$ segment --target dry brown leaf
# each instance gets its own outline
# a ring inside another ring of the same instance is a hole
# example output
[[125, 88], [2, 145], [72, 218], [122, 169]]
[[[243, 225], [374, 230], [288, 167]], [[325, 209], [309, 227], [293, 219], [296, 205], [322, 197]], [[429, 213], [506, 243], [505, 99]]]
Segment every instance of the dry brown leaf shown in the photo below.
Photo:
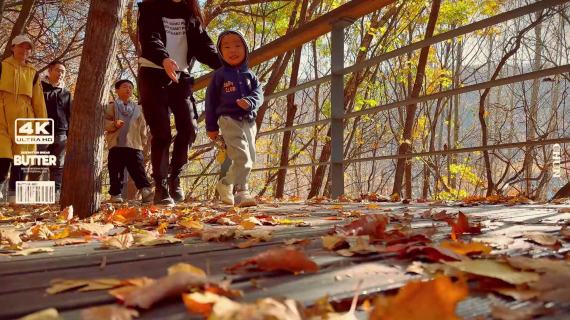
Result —
[[88, 240], [87, 240], [83, 238], [64, 238], [66, 239], [61, 239], [57, 240], [54, 242], [54, 246], [62, 246], [79, 244], [83, 244], [88, 243]]
[[111, 278], [101, 278], [99, 279], [91, 279], [86, 281], [86, 286], [81, 287], [78, 291], [92, 291], [107, 290], [115, 288], [123, 285], [124, 284], [122, 280]]
[[238, 243], [235, 246], [238, 248], [243, 249], [248, 248], [260, 243], [261, 241], [260, 239], [256, 238], [252, 238]]
[[491, 314], [493, 319], [502, 320], [532, 320], [537, 316], [549, 314], [549, 310], [540, 304], [535, 304], [523, 306], [516, 309], [512, 309], [502, 305], [491, 304]]
[[459, 254], [465, 255], [474, 254], [489, 254], [492, 250], [491, 248], [484, 244], [476, 242], [471, 242], [467, 243], [459, 241], [444, 241], [439, 244], [439, 246], [453, 251]]
[[135, 242], [137, 246], [155, 246], [159, 245], [170, 244], [180, 243], [183, 241], [173, 236], [169, 236], [157, 237], [150, 234], [146, 234], [140, 237], [136, 236], [135, 238]]
[[271, 240], [273, 236], [273, 232], [270, 230], [264, 230], [260, 229], [254, 230], [243, 230], [237, 229], [235, 234], [236, 238], [252, 238], [257, 239], [261, 241], [269, 241]]
[[533, 270], [537, 272], [544, 273], [565, 273], [570, 272], [570, 262], [562, 260], [556, 260], [545, 258], [532, 258], [521, 256], [517, 256], [513, 257], [507, 257], [506, 259], [509, 264], [514, 267], [518, 269], [525, 270]]
[[146, 286], [134, 290], [125, 295], [124, 300], [124, 304], [127, 306], [139, 307], [145, 309], [147, 309], [157, 302], [168, 297], [179, 295], [187, 291], [190, 287], [204, 285], [206, 278], [197, 276], [193, 273], [185, 272], [178, 272], [171, 275], [161, 278]]
[[303, 239], [291, 238], [293, 239], [288, 239], [284, 241], [284, 244], [287, 245], [298, 245], [305, 246], [309, 245], [312, 241], [311, 239]]
[[465, 281], [461, 280], [455, 283], [448, 277], [438, 276], [433, 280], [425, 282], [417, 281], [411, 281], [401, 288], [396, 296], [392, 297], [381, 297], [376, 300], [374, 309], [370, 316], [370, 320], [410, 320], [414, 319], [431, 320], [454, 320], [459, 319], [455, 313], [455, 308], [460, 301], [467, 297], [468, 293], [468, 287]]
[[498, 288], [492, 290], [494, 291], [505, 296], [507, 296], [519, 301], [525, 301], [533, 299], [540, 295], [540, 291], [531, 289], [509, 288]]
[[50, 239], [51, 236], [53, 236], [53, 232], [49, 229], [47, 225], [43, 224], [39, 224], [32, 227], [25, 232], [25, 234], [29, 240], [34, 240], [32, 241], [41, 240], [46, 240]]
[[263, 252], [251, 258], [243, 260], [231, 267], [226, 269], [227, 271], [232, 273], [250, 265], [254, 265], [258, 269], [264, 271], [288, 271], [293, 273], [306, 272], [317, 272], [319, 268], [316, 263], [308, 258], [304, 252], [292, 247], [287, 247], [283, 248], [273, 248]]
[[72, 225], [71, 228], [70, 236], [79, 237], [88, 235], [103, 236], [107, 235], [114, 227], [113, 224], [107, 223], [108, 224], [94, 223], [96, 222], [88, 223], [81, 222]]
[[203, 292], [205, 293], [196, 292], [194, 293], [186, 294], [182, 294], [182, 298], [187, 310], [192, 313], [200, 314], [205, 317], [208, 317], [212, 311], [213, 305], [219, 301], [223, 297], [211, 292]]
[[215, 228], [217, 229], [211, 228], [213, 229], [206, 229], [202, 230], [202, 235], [201, 237], [203, 241], [225, 241], [232, 240], [235, 236], [236, 229], [234, 228]]
[[132, 246], [134, 242], [134, 238], [132, 234], [130, 233], [124, 233], [126, 234], [121, 234], [103, 239], [101, 245], [102, 248], [109, 248], [122, 249], [120, 250], [126, 249]]
[[26, 249], [12, 253], [9, 255], [16, 256], [27, 256], [31, 254], [45, 253], [49, 253], [54, 251], [54, 249], [52, 248], [43, 247], [40, 247], [36, 248], [32, 248]]
[[25, 316], [18, 319], [19, 320], [61, 320], [60, 316], [58, 312], [55, 308], [48, 308]]
[[71, 205], [62, 210], [58, 216], [58, 220], [67, 221], [69, 221], [73, 219], [74, 213], [73, 206]]
[[155, 279], [144, 277], [139, 278], [135, 278], [124, 280], [123, 283], [126, 286], [119, 287], [108, 291], [109, 294], [113, 296], [119, 300], [123, 301], [126, 295], [138, 288], [154, 283]]
[[348, 246], [348, 244], [346, 240], [346, 237], [342, 236], [330, 235], [326, 235], [328, 236], [322, 236], [321, 238], [323, 246], [325, 249], [333, 251], [341, 248], [344, 247]]
[[558, 238], [552, 235], [551, 235], [544, 233], [540, 233], [536, 232], [534, 233], [529, 233], [524, 235], [525, 238], [530, 241], [544, 246], [555, 246], [560, 244]]
[[179, 220], [178, 224], [183, 227], [189, 229], [191, 229], [202, 230], [204, 227], [202, 223], [202, 222], [194, 220], [188, 219], [184, 219], [180, 221]]
[[256, 301], [254, 304], [240, 304], [222, 296], [214, 305], [212, 309], [211, 318], [218, 320], [242, 320], [263, 319], [286, 320], [299, 320], [303, 319], [300, 313], [298, 304], [293, 300], [288, 299], [281, 302], [271, 298], [267, 298]]
[[445, 264], [467, 273], [498, 279], [514, 285], [527, 283], [537, 281], [539, 280], [539, 274], [532, 272], [528, 272], [518, 271], [510, 266], [508, 264], [493, 260], [465, 260], [467, 261], [448, 262], [444, 262]]
[[0, 242], [5, 241], [10, 245], [13, 246], [20, 246], [23, 242], [21, 238], [20, 237], [20, 232], [19, 232], [14, 229], [0, 229]]
[[185, 272], [193, 274], [196, 276], [201, 277], [206, 277], [206, 273], [203, 269], [199, 268], [187, 263], [178, 263], [171, 266], [167, 269], [168, 275], [171, 275], [180, 272]]
[[130, 320], [134, 318], [139, 317], [138, 311], [121, 306], [117, 305], [105, 305], [103, 306], [92, 307], [85, 309], [81, 310], [80, 317], [81, 320], [100, 320], [104, 319], [117, 320]]

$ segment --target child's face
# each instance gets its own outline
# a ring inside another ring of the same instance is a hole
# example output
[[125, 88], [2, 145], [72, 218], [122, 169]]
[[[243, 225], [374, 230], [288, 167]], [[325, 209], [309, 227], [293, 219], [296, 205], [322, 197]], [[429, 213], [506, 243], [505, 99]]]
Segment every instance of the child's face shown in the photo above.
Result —
[[126, 82], [124, 84], [123, 82], [117, 90], [116, 88], [116, 92], [117, 94], [120, 99], [125, 101], [129, 100], [132, 96], [133, 92], [133, 87], [130, 83]]
[[244, 45], [242, 41], [241, 37], [235, 34], [229, 34], [222, 37], [221, 43], [221, 50], [222, 56], [225, 62], [233, 66], [238, 66], [243, 63], [246, 54]]

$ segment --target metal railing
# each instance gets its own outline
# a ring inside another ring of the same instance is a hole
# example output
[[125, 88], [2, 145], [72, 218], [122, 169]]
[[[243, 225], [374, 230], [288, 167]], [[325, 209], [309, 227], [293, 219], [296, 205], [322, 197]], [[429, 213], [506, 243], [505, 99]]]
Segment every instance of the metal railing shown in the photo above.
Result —
[[[434, 151], [350, 159], [344, 159], [343, 151], [344, 121], [348, 119], [419, 103], [520, 82], [570, 72], [570, 65], [565, 65], [469, 85], [419, 97], [390, 103], [352, 112], [346, 113], [344, 107], [344, 90], [343, 77], [347, 74], [360, 71], [368, 67], [379, 64], [393, 58], [439, 43], [549, 8], [566, 3], [570, 0], [543, 0], [505, 12], [425, 39], [363, 61], [348, 67], [344, 67], [344, 29], [348, 26], [358, 17], [353, 16], [345, 19], [338, 15], [343, 9], [343, 5], [329, 13], [339, 18], [332, 24], [331, 37], [331, 62], [332, 74], [274, 93], [265, 96], [266, 101], [286, 96], [324, 83], [331, 82], [331, 97], [332, 113], [331, 118], [259, 132], [258, 137], [322, 125], [331, 125], [331, 160], [326, 162], [309, 163], [252, 169], [255, 171], [269, 171], [325, 165], [331, 165], [331, 193], [334, 198], [344, 194], [344, 165], [351, 163], [368, 161], [443, 155], [499, 149], [520, 148], [531, 146], [546, 145], [570, 142], [570, 137], [566, 138], [547, 139], [492, 145]], [[219, 173], [183, 175], [187, 178], [219, 175]], [[193, 149], [207, 148], [213, 145], [210, 143], [194, 146]], [[384, 7], [394, 1], [383, 1]], [[314, 24], [318, 25], [320, 17], [315, 20]], [[267, 57], [266, 61], [272, 58], [277, 55]], [[203, 83], [208, 76], [202, 78]], [[306, 41], [314, 40], [317, 36]]]

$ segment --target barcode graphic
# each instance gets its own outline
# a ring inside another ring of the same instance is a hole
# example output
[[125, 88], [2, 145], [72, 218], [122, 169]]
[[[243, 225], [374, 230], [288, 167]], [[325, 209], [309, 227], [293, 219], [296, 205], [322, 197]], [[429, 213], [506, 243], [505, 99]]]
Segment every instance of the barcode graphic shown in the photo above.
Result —
[[16, 204], [51, 204], [55, 203], [55, 181], [16, 181]]

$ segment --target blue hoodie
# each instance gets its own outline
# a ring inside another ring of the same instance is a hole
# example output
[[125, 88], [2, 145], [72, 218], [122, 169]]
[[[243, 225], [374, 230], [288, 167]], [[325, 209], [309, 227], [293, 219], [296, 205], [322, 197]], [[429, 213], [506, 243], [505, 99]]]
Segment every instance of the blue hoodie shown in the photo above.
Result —
[[[206, 131], [219, 131], [218, 118], [223, 115], [229, 116], [234, 119], [241, 121], [245, 120], [252, 121], [255, 119], [258, 109], [263, 103], [263, 89], [256, 76], [248, 67], [248, 47], [242, 35], [235, 31], [224, 31], [218, 38], [218, 52], [221, 56], [221, 40], [223, 36], [231, 33], [239, 36], [243, 42], [246, 50], [246, 57], [240, 66], [235, 67], [228, 64], [224, 61], [222, 67], [216, 70], [206, 92], [205, 108], [206, 116]], [[242, 98], [246, 100], [251, 104], [249, 110], [244, 110], [237, 105], [236, 100]]]

